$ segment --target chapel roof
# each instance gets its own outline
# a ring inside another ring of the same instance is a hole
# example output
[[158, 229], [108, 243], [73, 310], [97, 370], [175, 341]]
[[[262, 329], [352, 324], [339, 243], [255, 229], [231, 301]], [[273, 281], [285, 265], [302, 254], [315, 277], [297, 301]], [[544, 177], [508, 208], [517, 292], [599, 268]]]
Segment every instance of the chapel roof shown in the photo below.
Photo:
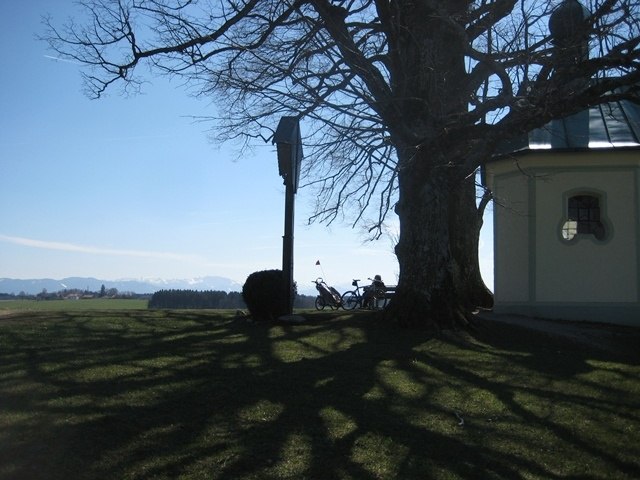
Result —
[[629, 101], [623, 100], [595, 106], [573, 115], [560, 119], [554, 120], [542, 127], [504, 143], [499, 148], [498, 155], [510, 154], [533, 150], [588, 150], [630, 148], [640, 148], [640, 106]]

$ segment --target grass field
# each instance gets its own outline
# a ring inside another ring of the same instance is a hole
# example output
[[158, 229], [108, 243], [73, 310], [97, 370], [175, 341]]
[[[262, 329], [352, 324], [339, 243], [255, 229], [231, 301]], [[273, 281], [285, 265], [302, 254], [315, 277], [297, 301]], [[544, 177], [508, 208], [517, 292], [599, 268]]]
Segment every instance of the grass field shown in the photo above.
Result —
[[625, 356], [586, 347], [508, 325], [483, 322], [473, 334], [444, 334], [432, 339], [422, 332], [400, 330], [367, 313], [308, 313], [306, 324], [265, 326], [234, 318], [231, 313], [200, 311], [85, 311], [13, 312], [0, 316], [0, 479], [578, 479], [633, 479], [640, 474], [640, 369], [638, 355]]
[[12, 313], [25, 312], [47, 312], [52, 311], [56, 312], [67, 311], [72, 311], [76, 312], [81, 311], [106, 310], [135, 310], [146, 309], [148, 304], [148, 300], [132, 299], [119, 299], [95, 298], [93, 299], [69, 300], [48, 300], [44, 301], [34, 300], [0, 300], [0, 316]]

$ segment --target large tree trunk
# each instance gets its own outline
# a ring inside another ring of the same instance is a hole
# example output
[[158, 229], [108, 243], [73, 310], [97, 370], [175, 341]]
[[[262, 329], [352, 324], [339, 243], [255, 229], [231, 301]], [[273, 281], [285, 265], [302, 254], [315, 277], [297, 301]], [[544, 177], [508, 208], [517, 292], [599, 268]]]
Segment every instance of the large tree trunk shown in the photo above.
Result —
[[480, 304], [487, 305], [493, 301], [481, 278], [478, 263], [478, 234], [481, 220], [477, 213], [474, 184], [472, 180], [461, 178], [453, 164], [444, 161], [447, 153], [440, 152], [441, 163], [414, 156], [401, 171], [399, 180], [400, 198], [396, 210], [400, 220], [400, 235], [396, 251], [400, 268], [399, 282], [396, 293], [387, 311], [388, 315], [404, 326], [438, 329], [459, 327], [468, 325], [471, 311]]
[[396, 209], [400, 223], [400, 236], [396, 251], [400, 267], [399, 284], [387, 313], [404, 326], [422, 326], [434, 328], [449, 328], [467, 324], [472, 310], [478, 305], [488, 306], [493, 301], [481, 278], [478, 259], [478, 240], [481, 218], [477, 213], [473, 171], [462, 171], [471, 164], [465, 161], [469, 155], [479, 153], [470, 150], [472, 142], [463, 138], [447, 138], [447, 125], [467, 112], [469, 97], [465, 67], [466, 38], [452, 20], [466, 14], [469, 1], [457, 0], [449, 2], [400, 2], [396, 12], [404, 28], [398, 30], [397, 38], [390, 45], [390, 57], [397, 60], [392, 69], [394, 73], [392, 85], [402, 113], [397, 125], [392, 125], [398, 156], [399, 200]]

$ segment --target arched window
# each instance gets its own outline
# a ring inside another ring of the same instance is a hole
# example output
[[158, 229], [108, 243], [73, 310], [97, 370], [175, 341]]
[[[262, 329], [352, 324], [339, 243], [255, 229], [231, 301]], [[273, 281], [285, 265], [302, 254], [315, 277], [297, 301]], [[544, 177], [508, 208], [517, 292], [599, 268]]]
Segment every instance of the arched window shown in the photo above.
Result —
[[577, 234], [591, 234], [598, 240], [604, 240], [605, 236], [605, 227], [601, 220], [601, 216], [600, 199], [596, 196], [583, 194], [573, 196], [568, 199], [567, 212], [567, 219], [563, 225], [562, 230], [562, 235], [565, 240], [572, 240]]

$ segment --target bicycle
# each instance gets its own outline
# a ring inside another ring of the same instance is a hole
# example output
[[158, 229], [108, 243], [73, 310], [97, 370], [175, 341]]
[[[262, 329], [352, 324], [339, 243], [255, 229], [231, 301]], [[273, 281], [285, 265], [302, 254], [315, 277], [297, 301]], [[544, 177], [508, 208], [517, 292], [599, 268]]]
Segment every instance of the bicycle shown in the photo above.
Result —
[[[378, 300], [384, 300], [386, 305], [386, 300], [384, 296], [381, 298], [376, 295], [371, 297], [368, 305], [363, 305], [364, 298], [364, 294], [371, 286], [360, 287], [358, 283], [360, 279], [354, 279], [351, 284], [356, 287], [356, 291], [347, 291], [342, 296], [342, 308], [346, 310], [352, 310], [357, 307], [362, 308], [368, 308], [375, 309], [380, 308], [378, 305]], [[361, 289], [364, 293], [360, 294]]]

